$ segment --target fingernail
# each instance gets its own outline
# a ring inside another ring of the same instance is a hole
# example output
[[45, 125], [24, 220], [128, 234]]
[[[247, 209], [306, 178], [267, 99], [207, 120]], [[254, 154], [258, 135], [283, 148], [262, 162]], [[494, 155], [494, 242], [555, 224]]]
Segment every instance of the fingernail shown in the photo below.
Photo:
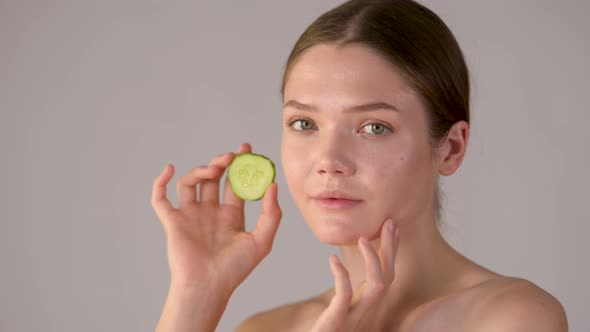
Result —
[[391, 234], [393, 234], [395, 229], [394, 223], [393, 222], [390, 218], [388, 221], [388, 227]]
[[361, 237], [361, 243], [366, 246], [370, 245], [369, 244], [368, 239], [364, 237]]
[[337, 256], [331, 256], [330, 259], [332, 263], [336, 265], [340, 265], [338, 260]]

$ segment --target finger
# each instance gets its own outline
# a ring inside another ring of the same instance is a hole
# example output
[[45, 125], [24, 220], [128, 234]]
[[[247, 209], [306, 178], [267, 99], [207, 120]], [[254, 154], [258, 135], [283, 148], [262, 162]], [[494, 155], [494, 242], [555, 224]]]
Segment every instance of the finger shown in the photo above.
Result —
[[367, 238], [361, 237], [359, 240], [359, 244], [365, 265], [365, 269], [366, 279], [368, 283], [368, 290], [363, 294], [363, 298], [371, 300], [381, 295], [386, 287], [383, 272], [381, 266], [381, 262], [377, 253]]
[[339, 312], [346, 312], [350, 306], [350, 302], [352, 298], [353, 292], [348, 271], [347, 270], [336, 255], [332, 255], [330, 258], [330, 263], [331, 269], [335, 279], [335, 295], [330, 304], [331, 306], [333, 302], [335, 308], [338, 308]]
[[339, 331], [340, 326], [346, 317], [349, 310], [352, 296], [352, 288], [348, 272], [336, 255], [330, 256], [330, 265], [335, 281], [335, 294], [331, 300], [326, 310], [321, 314], [314, 327], [314, 331]]
[[[229, 178], [226, 176], [225, 182], [223, 198], [223, 204], [233, 206], [242, 210], [244, 206], [244, 200], [240, 199], [232, 190], [229, 182]], [[252, 152], [251, 147], [248, 143], [240, 144], [240, 147], [237, 152], [237, 154], [247, 153]]]
[[393, 268], [394, 266], [394, 279], [395, 277], [395, 262], [397, 255], [398, 250], [399, 246], [400, 238], [399, 232], [400, 233], [399, 227], [395, 227], [394, 242], [394, 257], [393, 259], [394, 263]]
[[223, 170], [214, 166], [213, 167], [205, 166], [199, 166], [194, 168], [188, 173], [180, 178], [177, 182], [177, 192], [179, 203], [181, 209], [191, 205], [197, 204], [197, 185], [206, 180], [211, 180], [219, 177], [223, 172]]
[[383, 225], [381, 231], [381, 241], [379, 252], [379, 256], [381, 261], [381, 265], [383, 269], [384, 279], [385, 284], [388, 285], [393, 281], [394, 277], [395, 255], [395, 226], [392, 220], [388, 219]]
[[365, 293], [368, 288], [368, 283], [366, 280], [362, 280], [360, 284], [357, 288], [353, 293], [353, 297], [351, 301], [351, 306], [356, 307], [361, 300]]
[[200, 185], [200, 193], [198, 199], [199, 203], [212, 203], [219, 204], [219, 185], [220, 179], [223, 174], [231, 162], [234, 156], [233, 152], [217, 155], [215, 158], [210, 161], [209, 165], [210, 167], [214, 166], [219, 168], [222, 170], [218, 177], [208, 180], [203, 181]]
[[164, 222], [170, 214], [175, 211], [175, 209], [170, 202], [167, 197], [167, 185], [172, 177], [174, 173], [174, 167], [172, 164], [168, 164], [155, 180], [154, 180], [152, 192], [151, 201], [152, 206], [161, 222], [164, 226]]
[[282, 216], [282, 212], [278, 200], [278, 187], [277, 183], [272, 183], [265, 193], [263, 200], [262, 212], [255, 227], [251, 233], [256, 243], [258, 248], [260, 248], [259, 259], [261, 259], [271, 251], [274, 239]]
[[362, 282], [353, 299], [354, 310], [350, 314], [352, 321], [361, 321], [368, 311], [374, 306], [376, 302], [380, 300], [385, 293], [387, 288], [384, 282], [384, 278], [379, 257], [377, 253], [366, 237], [361, 237], [358, 242], [365, 265], [365, 269], [366, 279]]

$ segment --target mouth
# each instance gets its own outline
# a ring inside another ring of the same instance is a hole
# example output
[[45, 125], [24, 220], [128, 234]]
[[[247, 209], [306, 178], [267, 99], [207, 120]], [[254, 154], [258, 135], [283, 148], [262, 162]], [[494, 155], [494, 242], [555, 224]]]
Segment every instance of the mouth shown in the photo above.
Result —
[[333, 210], [345, 210], [350, 209], [359, 205], [363, 201], [359, 200], [350, 199], [336, 198], [314, 198], [314, 202], [320, 207], [324, 209]]

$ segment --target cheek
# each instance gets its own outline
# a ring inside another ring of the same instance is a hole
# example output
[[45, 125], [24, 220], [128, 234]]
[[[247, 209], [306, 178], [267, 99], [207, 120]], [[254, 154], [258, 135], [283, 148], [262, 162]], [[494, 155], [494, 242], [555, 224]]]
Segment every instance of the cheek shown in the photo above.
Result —
[[421, 209], [428, 200], [431, 189], [431, 175], [429, 169], [429, 162], [422, 154], [415, 154], [405, 153], [397, 155], [386, 164], [377, 164], [374, 170], [376, 175], [373, 181], [376, 181], [376, 191], [378, 195], [375, 199], [381, 207], [394, 210], [390, 212], [401, 218], [414, 213], [416, 209]]
[[306, 169], [304, 155], [305, 157], [305, 149], [294, 145], [285, 140], [284, 139], [281, 148], [281, 160], [283, 167], [283, 169], [287, 183], [291, 191], [297, 191], [298, 186], [304, 178], [304, 173]]
[[369, 181], [371, 183], [376, 195], [375, 199], [383, 204], [390, 204], [393, 202], [399, 202], [410, 198], [411, 194], [423, 175], [420, 170], [420, 162], [416, 157], [404, 153], [393, 156], [387, 160], [373, 163], [373, 166], [369, 173], [371, 178]]
[[373, 179], [378, 185], [389, 187], [393, 184], [392, 181], [397, 178], [403, 178], [408, 175], [410, 168], [409, 166], [410, 162], [405, 154], [400, 154], [386, 160], [382, 160], [372, 163], [373, 167], [372, 172], [374, 179]]

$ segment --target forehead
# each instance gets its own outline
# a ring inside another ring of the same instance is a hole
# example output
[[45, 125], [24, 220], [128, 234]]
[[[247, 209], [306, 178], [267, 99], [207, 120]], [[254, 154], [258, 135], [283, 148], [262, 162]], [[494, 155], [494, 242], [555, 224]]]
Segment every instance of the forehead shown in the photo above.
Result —
[[412, 90], [398, 70], [388, 61], [372, 49], [359, 45], [349, 45], [339, 48], [333, 45], [321, 44], [310, 48], [291, 68], [285, 87], [284, 100], [296, 99], [300, 101], [320, 104], [326, 102], [338, 100], [339, 103], [350, 104], [367, 101], [389, 101], [393, 103], [400, 103], [405, 99], [414, 94]]

